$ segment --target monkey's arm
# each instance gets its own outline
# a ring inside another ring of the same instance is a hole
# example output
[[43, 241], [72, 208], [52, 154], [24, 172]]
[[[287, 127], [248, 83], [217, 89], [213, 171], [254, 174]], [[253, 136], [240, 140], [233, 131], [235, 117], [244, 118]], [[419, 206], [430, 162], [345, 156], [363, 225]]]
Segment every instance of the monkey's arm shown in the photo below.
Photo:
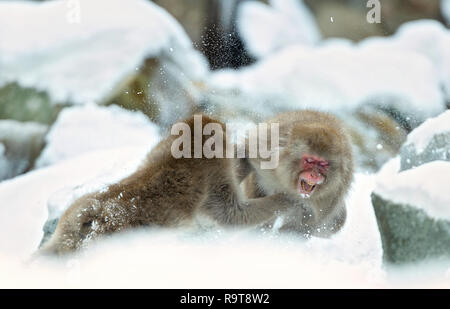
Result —
[[202, 206], [203, 211], [219, 223], [223, 225], [257, 225], [265, 222], [273, 218], [277, 211], [283, 211], [293, 206], [295, 203], [289, 196], [283, 193], [276, 194], [260, 198], [246, 199], [240, 189], [235, 179], [228, 177], [211, 177], [215, 180], [210, 184], [209, 192]]
[[322, 237], [327, 238], [331, 236], [341, 230], [345, 223], [347, 214], [346, 209], [345, 203], [342, 199], [335, 202], [331, 212], [327, 214], [320, 218], [316, 224], [317, 226], [313, 235], [318, 237]]
[[235, 160], [236, 164], [235, 168], [236, 176], [239, 184], [240, 183], [253, 171], [253, 168], [247, 158], [241, 158]]

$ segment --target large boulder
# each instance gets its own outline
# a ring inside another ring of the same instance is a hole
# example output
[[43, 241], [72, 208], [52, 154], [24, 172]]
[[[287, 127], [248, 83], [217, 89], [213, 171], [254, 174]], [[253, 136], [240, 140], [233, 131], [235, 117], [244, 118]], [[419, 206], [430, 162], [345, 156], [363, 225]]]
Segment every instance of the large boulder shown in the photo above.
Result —
[[450, 260], [450, 198], [448, 194], [448, 185], [450, 181], [450, 110], [437, 117], [428, 120], [409, 135], [406, 143], [402, 148], [400, 157], [387, 163], [377, 176], [376, 187], [372, 195], [372, 201], [382, 239], [385, 261], [396, 264], [434, 259]]
[[[58, 107], [79, 104], [118, 104], [130, 109], [139, 109], [155, 121], [165, 124], [190, 114], [198, 102], [201, 86], [208, 71], [207, 61], [194, 49], [191, 42], [182, 28], [170, 14], [150, 1], [138, 0], [123, 1], [117, 0], [81, 0], [69, 6], [63, 1], [34, 2], [20, 1], [0, 2], [0, 29], [9, 29], [1, 32], [2, 41], [0, 51], [0, 116], [22, 120], [31, 120], [51, 123], [56, 117]], [[33, 108], [42, 112], [33, 114]], [[103, 13], [107, 6], [109, 14]], [[28, 27], [22, 27], [25, 20]], [[21, 112], [20, 106], [27, 107]]]
[[435, 160], [450, 161], [450, 111], [447, 111], [438, 117], [429, 120], [418, 129], [414, 131], [409, 135], [407, 140], [401, 151], [401, 170], [407, 170]]

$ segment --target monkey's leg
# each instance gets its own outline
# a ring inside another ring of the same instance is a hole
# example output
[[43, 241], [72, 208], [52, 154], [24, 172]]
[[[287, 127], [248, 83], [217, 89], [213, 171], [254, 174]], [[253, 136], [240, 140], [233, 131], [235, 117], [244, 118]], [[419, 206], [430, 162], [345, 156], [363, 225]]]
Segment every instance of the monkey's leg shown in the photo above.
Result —
[[346, 213], [345, 204], [339, 201], [337, 205], [332, 204], [328, 209], [319, 210], [313, 205], [306, 203], [300, 208], [296, 208], [287, 216], [283, 225], [279, 230], [282, 232], [292, 232], [300, 234], [304, 236], [313, 236], [327, 238], [339, 231], [345, 223]]
[[291, 210], [288, 215], [284, 218], [282, 226], [279, 229], [280, 232], [284, 232], [293, 233], [306, 237], [312, 236], [312, 228], [311, 224], [313, 223], [314, 219], [312, 212], [307, 210], [302, 204], [302, 206]]
[[331, 209], [329, 213], [328, 213], [323, 216], [319, 216], [315, 224], [315, 228], [313, 231], [314, 236], [327, 238], [331, 236], [341, 230], [345, 223], [347, 215], [346, 207], [345, 206], [345, 202], [341, 200], [342, 201], [335, 201], [335, 203]]
[[244, 184], [244, 191], [247, 198], [258, 198], [265, 197], [266, 195], [261, 188], [258, 187], [256, 178], [257, 176], [255, 172], [251, 172], [249, 176], [245, 179]]
[[96, 227], [92, 224], [98, 217], [101, 211], [100, 202], [96, 199], [94, 195], [90, 194], [81, 197], [68, 209], [66, 211], [60, 219], [54, 233], [49, 241], [39, 250], [41, 254], [62, 254], [74, 251], [80, 248], [87, 239], [94, 238], [96, 235]]

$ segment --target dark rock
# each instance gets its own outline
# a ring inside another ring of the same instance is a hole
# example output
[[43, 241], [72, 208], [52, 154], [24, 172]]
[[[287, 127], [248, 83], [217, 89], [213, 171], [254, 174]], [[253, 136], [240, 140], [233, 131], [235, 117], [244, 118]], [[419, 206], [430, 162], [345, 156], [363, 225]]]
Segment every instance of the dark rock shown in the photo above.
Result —
[[419, 153], [416, 148], [414, 144], [408, 144], [403, 146], [401, 150], [401, 171], [407, 170], [435, 160], [450, 161], [450, 132], [435, 134], [424, 150]]
[[450, 222], [446, 220], [431, 218], [422, 210], [406, 205], [396, 204], [384, 199], [376, 193], [372, 193], [372, 202], [375, 212], [381, 237], [384, 255], [384, 260], [389, 263], [397, 264], [427, 260], [444, 260], [450, 258]]

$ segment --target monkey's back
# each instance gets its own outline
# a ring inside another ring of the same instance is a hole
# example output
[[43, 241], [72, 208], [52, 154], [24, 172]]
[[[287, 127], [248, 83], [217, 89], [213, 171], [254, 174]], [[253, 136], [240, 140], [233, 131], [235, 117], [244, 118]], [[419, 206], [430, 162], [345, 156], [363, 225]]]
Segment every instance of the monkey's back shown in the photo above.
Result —
[[[171, 145], [176, 137], [170, 136], [158, 144], [148, 155], [136, 172], [117, 183], [109, 186], [104, 190], [86, 195], [76, 200], [62, 216], [52, 238], [43, 249], [55, 253], [69, 252], [83, 247], [86, 242], [99, 236], [138, 227], [171, 227], [189, 224], [193, 221], [206, 196], [210, 180], [224, 175], [224, 171], [230, 170], [231, 161], [226, 159], [186, 158], [173, 158], [171, 151]], [[215, 121], [206, 117], [206, 123]], [[194, 123], [189, 122], [191, 129]]]

